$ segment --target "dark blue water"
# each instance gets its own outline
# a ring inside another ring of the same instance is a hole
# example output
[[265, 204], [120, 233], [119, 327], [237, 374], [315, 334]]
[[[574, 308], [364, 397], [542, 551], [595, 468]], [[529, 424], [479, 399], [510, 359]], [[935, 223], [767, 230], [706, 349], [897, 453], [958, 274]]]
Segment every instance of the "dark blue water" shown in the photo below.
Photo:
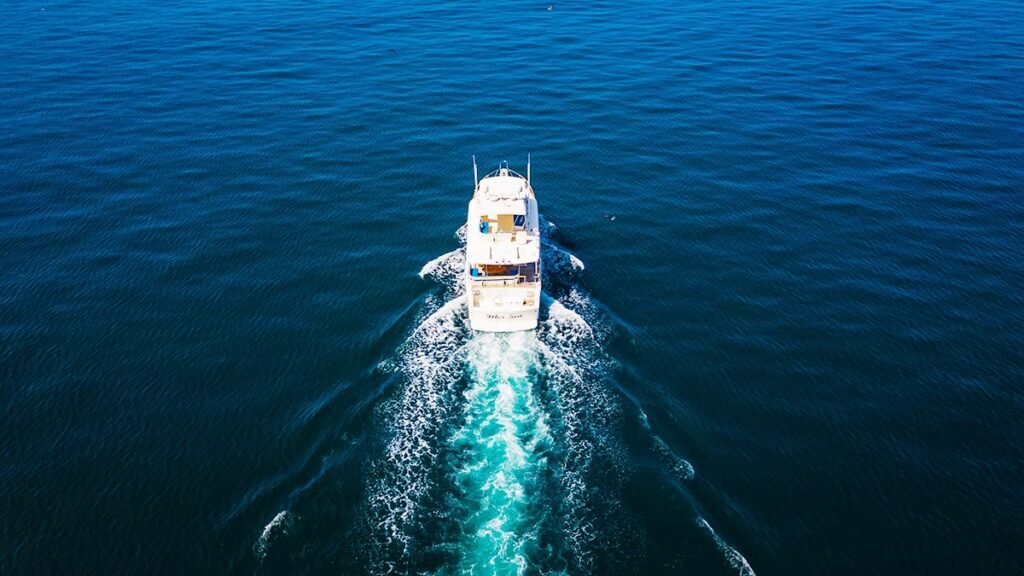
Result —
[[[501, 6], [447, 2], [5, 2], [0, 12], [0, 574], [20, 574], [1012, 574], [1024, 572], [1024, 227], [1024, 5], [1015, 1], [805, 2], [524, 2]], [[547, 231], [545, 301], [536, 333], [482, 337], [467, 330], [455, 280], [474, 153], [487, 170], [506, 158], [521, 169], [528, 152]]]

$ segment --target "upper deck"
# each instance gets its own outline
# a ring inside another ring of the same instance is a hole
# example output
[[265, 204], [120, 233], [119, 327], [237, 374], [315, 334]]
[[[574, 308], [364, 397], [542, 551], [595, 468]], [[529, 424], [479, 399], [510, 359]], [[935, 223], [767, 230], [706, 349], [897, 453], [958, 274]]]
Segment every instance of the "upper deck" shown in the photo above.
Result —
[[470, 263], [493, 264], [537, 262], [540, 255], [540, 243], [537, 204], [533, 189], [526, 178], [505, 166], [481, 179], [477, 184], [473, 198], [470, 202], [467, 224], [467, 256]]

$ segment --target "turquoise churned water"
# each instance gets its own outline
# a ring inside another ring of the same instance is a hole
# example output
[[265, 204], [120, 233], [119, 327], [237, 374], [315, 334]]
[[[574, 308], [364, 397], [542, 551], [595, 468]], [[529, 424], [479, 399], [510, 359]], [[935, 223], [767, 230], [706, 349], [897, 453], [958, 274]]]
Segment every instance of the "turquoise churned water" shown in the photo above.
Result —
[[[1024, 394], [1024, 104], [1024, 4], [1013, 2], [518, 2], [499, 6], [450, 2], [6, 2], [0, 10], [0, 574], [692, 574], [711, 575], [1024, 574]], [[504, 160], [523, 170], [528, 152], [545, 225], [545, 295], [537, 331], [510, 335], [474, 335], [466, 325], [458, 278], [473, 154], [488, 171]]]
[[539, 356], [530, 349], [533, 344], [533, 334], [518, 333], [507, 337], [488, 335], [473, 339], [469, 362], [471, 387], [465, 392], [465, 421], [453, 437], [454, 451], [464, 453], [456, 473], [459, 489], [454, 499], [457, 508], [465, 508], [469, 516], [459, 532], [466, 538], [462, 545], [462, 572], [472, 574], [484, 572], [515, 573], [530, 567], [530, 543], [536, 541], [539, 522], [530, 518], [530, 505], [540, 493], [540, 476], [553, 440], [548, 430], [547, 419], [535, 394], [531, 368], [539, 365]]

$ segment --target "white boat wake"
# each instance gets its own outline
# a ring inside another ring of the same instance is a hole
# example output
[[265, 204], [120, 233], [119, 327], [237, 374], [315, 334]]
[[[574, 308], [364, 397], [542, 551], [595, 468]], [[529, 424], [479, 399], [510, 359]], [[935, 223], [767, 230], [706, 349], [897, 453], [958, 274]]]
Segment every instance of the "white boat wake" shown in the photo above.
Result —
[[[464, 253], [460, 248], [429, 261], [419, 275], [437, 281], [444, 293], [438, 300], [430, 299], [421, 320], [393, 360], [382, 367], [399, 375], [400, 386], [376, 411], [387, 435], [382, 458], [374, 463], [369, 480], [366, 519], [371, 534], [369, 570], [376, 574], [403, 573], [470, 574], [593, 573], [598, 555], [629, 554], [639, 537], [617, 495], [629, 471], [628, 458], [620, 437], [622, 407], [612, 382], [612, 364], [601, 347], [606, 331], [592, 300], [570, 280], [584, 268], [582, 261], [545, 238], [545, 274], [566, 287], [557, 297], [545, 296], [540, 323], [535, 331], [502, 334], [475, 333], [468, 328], [463, 293]], [[655, 451], [681, 480], [693, 480], [695, 470], [652, 431], [640, 412]], [[746, 560], [698, 516], [697, 521], [740, 575], [754, 574]]]

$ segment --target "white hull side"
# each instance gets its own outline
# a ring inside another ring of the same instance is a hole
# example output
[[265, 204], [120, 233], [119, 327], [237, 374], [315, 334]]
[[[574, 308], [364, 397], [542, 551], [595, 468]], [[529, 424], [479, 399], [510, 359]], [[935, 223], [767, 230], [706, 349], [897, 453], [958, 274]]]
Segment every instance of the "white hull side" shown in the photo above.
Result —
[[469, 308], [469, 314], [470, 324], [473, 330], [484, 332], [511, 332], [532, 330], [536, 328], [538, 320], [539, 308], [527, 309], [498, 311]]

